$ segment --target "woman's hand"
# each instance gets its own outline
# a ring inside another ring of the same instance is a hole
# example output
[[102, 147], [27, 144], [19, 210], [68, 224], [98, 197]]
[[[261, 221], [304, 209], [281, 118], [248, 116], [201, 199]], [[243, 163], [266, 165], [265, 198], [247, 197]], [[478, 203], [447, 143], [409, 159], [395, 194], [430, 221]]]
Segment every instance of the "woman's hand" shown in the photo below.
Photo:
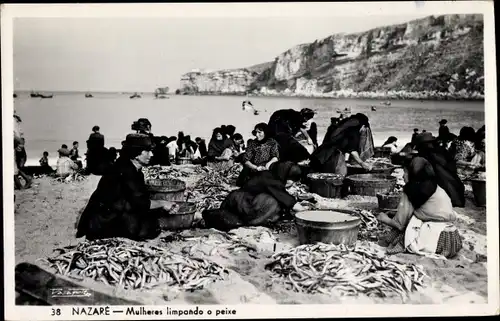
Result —
[[365, 162], [364, 161], [361, 165], [363, 169], [368, 170], [366, 171], [371, 171], [373, 167], [372, 165]]
[[262, 166], [257, 166], [256, 170], [260, 172], [261, 171], [265, 171], [266, 169], [266, 167]]
[[296, 212], [306, 211], [309, 209], [305, 207], [299, 203], [297, 203], [293, 206], [292, 210]]
[[314, 147], [314, 143], [310, 137], [309, 139], [308, 137], [307, 142], [309, 145], [313, 145]]

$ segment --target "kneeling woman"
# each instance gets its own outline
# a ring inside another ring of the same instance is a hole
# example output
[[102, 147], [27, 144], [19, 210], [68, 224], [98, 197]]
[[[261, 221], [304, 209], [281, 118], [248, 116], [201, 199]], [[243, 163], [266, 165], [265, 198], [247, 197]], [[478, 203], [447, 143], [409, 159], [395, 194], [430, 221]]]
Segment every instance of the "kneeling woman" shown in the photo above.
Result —
[[404, 178], [406, 182], [397, 212], [392, 220], [384, 213], [380, 213], [378, 220], [394, 228], [388, 237], [388, 254], [394, 254], [406, 251], [422, 255], [430, 255], [437, 254], [450, 258], [455, 256], [462, 247], [461, 239], [457, 229], [452, 223], [456, 218], [450, 198], [444, 190], [438, 186], [435, 173], [431, 164], [425, 158], [417, 157], [405, 164], [405, 174]]
[[144, 165], [148, 165], [152, 156], [151, 150], [153, 147], [150, 136], [141, 134], [129, 134], [124, 142], [120, 156], [110, 170], [102, 176], [96, 190], [92, 195], [86, 207], [81, 216], [77, 226], [77, 238], [85, 236], [89, 240], [116, 237], [123, 237], [135, 240], [141, 240], [155, 238], [160, 234], [160, 230], [157, 215], [162, 211], [169, 211], [174, 203], [163, 201], [150, 200], [149, 193], [141, 169]]
[[300, 168], [292, 162], [285, 162], [272, 164], [270, 171], [264, 171], [255, 176], [246, 183], [245, 186], [230, 193], [222, 203], [220, 209], [204, 212], [203, 217], [207, 228], [215, 228], [221, 230], [228, 230], [242, 226], [255, 226], [275, 222], [283, 215], [291, 210], [298, 211], [306, 210], [287, 192], [286, 188], [290, 187], [294, 182], [299, 180], [301, 176]]

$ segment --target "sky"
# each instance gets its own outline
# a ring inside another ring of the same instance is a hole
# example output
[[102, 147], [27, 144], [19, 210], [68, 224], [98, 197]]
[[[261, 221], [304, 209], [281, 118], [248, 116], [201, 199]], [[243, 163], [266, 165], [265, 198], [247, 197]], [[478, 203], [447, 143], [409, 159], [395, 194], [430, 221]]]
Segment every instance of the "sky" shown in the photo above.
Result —
[[128, 91], [151, 92], [158, 87], [168, 86], [172, 92], [179, 88], [181, 75], [196, 68], [216, 70], [247, 67], [272, 60], [281, 53], [296, 45], [324, 38], [332, 34], [360, 32], [376, 27], [400, 23], [420, 18], [425, 15], [399, 16], [321, 17], [203, 18], [15, 18], [13, 24], [14, 90], [69, 91]]

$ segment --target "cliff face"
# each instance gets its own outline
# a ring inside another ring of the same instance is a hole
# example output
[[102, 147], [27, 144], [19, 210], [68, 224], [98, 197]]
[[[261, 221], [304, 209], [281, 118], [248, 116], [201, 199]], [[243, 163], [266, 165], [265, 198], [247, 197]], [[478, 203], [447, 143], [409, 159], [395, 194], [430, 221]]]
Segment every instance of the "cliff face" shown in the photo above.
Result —
[[357, 96], [367, 93], [377, 96], [414, 96], [419, 99], [425, 96], [439, 96], [461, 98], [483, 98], [484, 88], [483, 21], [482, 15], [447, 15], [436, 17], [432, 16], [402, 24], [373, 29], [365, 32], [352, 34], [337, 34], [315, 42], [296, 46], [279, 55], [273, 62], [243, 69], [220, 71], [208, 73], [199, 72], [185, 74], [181, 81], [181, 90], [190, 93], [239, 93], [250, 92], [263, 94], [313, 96]]

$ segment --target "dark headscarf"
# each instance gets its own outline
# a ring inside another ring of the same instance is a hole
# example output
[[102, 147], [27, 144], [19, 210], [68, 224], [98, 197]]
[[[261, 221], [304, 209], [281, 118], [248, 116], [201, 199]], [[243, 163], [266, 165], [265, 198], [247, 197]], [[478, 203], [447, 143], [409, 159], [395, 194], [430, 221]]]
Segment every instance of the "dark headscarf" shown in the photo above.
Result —
[[259, 143], [261, 144], [266, 142], [270, 137], [270, 133], [269, 126], [265, 123], [259, 123], [254, 127], [254, 131], [258, 131], [257, 130], [264, 132], [264, 139], [260, 141], [261, 140], [255, 139], [256, 144], [257, 143]]
[[382, 146], [384, 146], [384, 145], [393, 143], [397, 141], [397, 138], [394, 136], [390, 136], [384, 143]]
[[415, 209], [420, 208], [435, 192], [438, 186], [435, 172], [430, 162], [422, 157], [416, 157], [406, 163], [406, 168], [408, 171], [408, 183], [402, 188]]
[[226, 135], [230, 138], [232, 138], [236, 130], [235, 126], [231, 125], [227, 125], [226, 127], [225, 125], [225, 129], [224, 131]]
[[270, 170], [274, 178], [279, 180], [285, 184], [287, 180], [298, 181], [300, 180], [302, 173], [300, 167], [292, 162], [288, 161], [286, 162], [272, 163]]
[[[220, 128], [215, 128], [211, 139], [209, 143], [208, 150], [208, 156], [212, 157], [219, 156], [222, 154], [225, 149], [232, 147], [232, 142], [230, 139], [226, 138], [224, 133], [222, 129]], [[222, 136], [222, 140], [216, 140], [217, 134], [221, 134]]]
[[460, 131], [458, 139], [463, 141], [467, 141], [474, 142], [476, 137], [476, 134], [473, 128], [472, 127], [464, 126]]

